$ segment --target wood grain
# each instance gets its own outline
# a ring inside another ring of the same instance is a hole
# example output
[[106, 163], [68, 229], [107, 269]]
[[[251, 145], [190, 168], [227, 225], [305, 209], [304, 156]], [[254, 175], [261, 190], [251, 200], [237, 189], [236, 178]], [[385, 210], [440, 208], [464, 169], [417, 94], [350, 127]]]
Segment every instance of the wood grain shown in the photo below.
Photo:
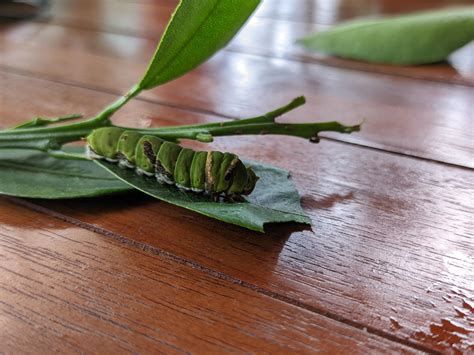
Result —
[[[376, 14], [386, 14], [391, 15], [403, 12], [467, 4], [467, 1], [418, 3], [408, 6], [406, 2], [374, 4], [370, 6], [344, 2], [335, 7], [321, 2], [312, 3], [302, 0], [299, 5], [294, 2], [264, 1], [259, 9], [230, 46], [229, 50], [275, 57], [281, 57], [298, 61], [315, 62], [326, 65], [375, 72], [470, 85], [474, 85], [473, 45], [457, 52], [450, 58], [448, 63], [425, 66], [406, 67], [370, 64], [361, 62], [341, 59], [320, 54], [312, 54], [295, 43], [297, 39], [327, 28], [331, 25], [345, 19]], [[98, 2], [82, 2], [80, 6], [73, 1], [55, 1], [44, 21], [62, 26], [135, 36], [158, 41], [165, 26], [176, 4], [175, 1], [155, 2], [123, 2], [117, 3], [103, 0]], [[308, 15], [317, 18], [302, 20], [301, 15]]]
[[[302, 229], [296, 225], [271, 226], [267, 236], [260, 236], [139, 195], [134, 195], [98, 200], [61, 201], [49, 203], [35, 201], [61, 214], [61, 218], [73, 218], [177, 256], [246, 283], [298, 301], [317, 312], [381, 332], [386, 336], [392, 335], [403, 341], [408, 339], [430, 349], [445, 350], [449, 344], [431, 334], [431, 327], [447, 319], [469, 330], [469, 318], [458, 318], [457, 308], [466, 311], [462, 302], [472, 302], [472, 275], [462, 270], [473, 270], [472, 215], [474, 208], [470, 195], [473, 188], [470, 170], [417, 160], [327, 141], [314, 145], [292, 138], [239, 138], [217, 140], [213, 147], [230, 151], [290, 169], [294, 180], [303, 196], [303, 206], [313, 219], [314, 229]], [[38, 113], [48, 115], [64, 101], [68, 102], [68, 112], [77, 112], [83, 104], [89, 115], [111, 99], [109, 95], [11, 74], [3, 74], [3, 82], [16, 89], [3, 93], [1, 117], [12, 117], [12, 123], [30, 115], [38, 101], [34, 100], [24, 104], [20, 92], [29, 97], [41, 92], [39, 99], [47, 101], [51, 108]], [[119, 116], [120, 124], [146, 126], [151, 125], [204, 122], [210, 117], [141, 101], [133, 101]], [[464, 333], [456, 331], [449, 333], [460, 336], [457, 346], [464, 350], [470, 345]]]
[[412, 349], [288, 304], [208, 274], [191, 265], [183, 265], [165, 257], [148, 253], [129, 245], [16, 206], [4, 198], [0, 198], [0, 265], [2, 276], [0, 283], [0, 352], [5, 353], [106, 353], [116, 352], [120, 353], [247, 352], [293, 352], [310, 353], [319, 351], [329, 353], [334, 351], [357, 353], [393, 351], [391, 352], [414, 353]]
[[[450, 6], [461, 6], [472, 5], [472, 1], [468, 0], [419, 0], [415, 2], [411, 1], [389, 0], [347, 0], [334, 2], [330, 2], [322, 0], [293, 0], [290, 2], [283, 0], [263, 0], [260, 5], [254, 16], [259, 17], [298, 22], [319, 23], [327, 23], [331, 24], [355, 17], [384, 14], [389, 15], [398, 15], [404, 13], [416, 11], [431, 10], [435, 8], [444, 8]], [[162, 8], [176, 6], [179, 0], [161, 0], [158, 2], [155, 0], [123, 0], [125, 6], [130, 6], [135, 5], [146, 7], [151, 11], [158, 6]], [[326, 17], [330, 21], [323, 21]]]
[[[471, 0], [419, 0], [415, 2], [394, 0], [348, 0], [336, 2], [330, 2], [318, 0], [292, 0], [291, 2], [283, 0], [264, 0], [253, 16], [281, 21], [307, 23], [325, 25], [330, 25], [356, 17], [379, 15], [398, 15], [409, 12], [429, 10], [454, 6], [462, 6], [473, 5]], [[127, 17], [131, 14], [137, 14], [145, 20], [160, 19], [171, 14], [178, 3], [178, 0], [125, 0], [118, 2], [111, 0], [84, 0], [79, 4], [73, 0], [53, 0], [48, 15], [57, 16], [62, 19], [66, 17], [69, 22], [82, 21], [87, 21], [87, 15], [93, 15], [90, 23], [108, 11], [112, 16], [105, 20], [111, 25], [120, 26], [117, 22], [111, 21], [115, 18], [122, 20], [122, 23], [131, 24]]]
[[[453, 6], [472, 5], [472, 1], [466, 0], [423, 0], [411, 1], [389, 0], [346, 0], [338, 2], [329, 2], [322, 0], [293, 0], [291, 3], [284, 0], [268, 0], [263, 2], [256, 16], [281, 20], [325, 24], [331, 24], [356, 17], [379, 15], [398, 15], [409, 12], [428, 10]], [[150, 4], [153, 0], [139, 0]]]
[[[0, 83], [9, 90], [0, 91], [0, 128], [4, 129], [36, 116], [47, 117], [55, 117], [72, 113], [79, 113], [87, 117], [93, 116], [107, 105], [117, 99], [116, 95], [76, 87], [30, 77], [24, 75], [0, 72]], [[221, 121], [219, 117], [139, 100], [133, 100], [119, 111], [121, 112], [113, 120], [118, 124], [145, 128], [157, 126], [169, 126], [178, 124], [192, 124], [202, 122], [206, 120]]]
[[[160, 88], [145, 93], [140, 97], [152, 101], [230, 117], [252, 116], [280, 106], [295, 96], [306, 94], [309, 102], [301, 109], [288, 115], [287, 119], [297, 121], [320, 120], [338, 120], [349, 123], [354, 123], [367, 120], [361, 134], [346, 136], [337, 134], [326, 134], [331, 138], [357, 144], [474, 168], [474, 132], [472, 128], [473, 91], [471, 87], [445, 84], [350, 70], [343, 70], [326, 66], [260, 57], [247, 54], [226, 52], [219, 54], [206, 64], [193, 72]], [[57, 29], [31, 37], [26, 42], [14, 40], [0, 41], [1, 56], [0, 64], [4, 69], [20, 71], [75, 85], [91, 87], [108, 92], [124, 92], [136, 82], [146, 68], [146, 53], [151, 54], [154, 48], [142, 40], [129, 38], [125, 41], [112, 42], [109, 35], [102, 35], [99, 39], [96, 33], [75, 30], [75, 36], [67, 30]], [[32, 62], [31, 58], [38, 52], [43, 53]], [[115, 55], [121, 48], [125, 48], [120, 55]]]

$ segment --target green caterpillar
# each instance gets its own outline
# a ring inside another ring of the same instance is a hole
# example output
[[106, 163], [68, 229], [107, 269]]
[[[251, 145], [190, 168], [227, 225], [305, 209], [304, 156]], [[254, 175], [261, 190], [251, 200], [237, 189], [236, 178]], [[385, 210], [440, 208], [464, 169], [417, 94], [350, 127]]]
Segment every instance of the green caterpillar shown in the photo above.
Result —
[[118, 163], [121, 167], [134, 169], [138, 174], [148, 176], [155, 176], [159, 183], [174, 185], [181, 190], [209, 194], [216, 200], [221, 196], [228, 201], [243, 201], [242, 195], [248, 195], [253, 191], [257, 181], [259, 179], [250, 167], [246, 167], [235, 154], [216, 151], [195, 151], [181, 146], [172, 142], [166, 141], [156, 136], [146, 135], [116, 127], [106, 127], [94, 130], [87, 138], [88, 147], [88, 156], [92, 159], [104, 159], [110, 162]]

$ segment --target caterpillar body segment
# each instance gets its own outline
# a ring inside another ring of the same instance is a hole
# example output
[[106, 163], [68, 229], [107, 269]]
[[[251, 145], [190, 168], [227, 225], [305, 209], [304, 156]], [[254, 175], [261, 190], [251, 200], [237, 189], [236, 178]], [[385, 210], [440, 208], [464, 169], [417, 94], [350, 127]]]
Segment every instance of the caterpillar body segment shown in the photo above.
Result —
[[191, 149], [183, 148], [180, 152], [175, 165], [180, 166], [180, 170], [175, 168], [174, 177], [175, 183], [177, 187], [183, 190], [188, 191], [192, 189], [191, 180], [191, 167], [194, 156], [196, 152]]
[[216, 151], [196, 151], [162, 139], [156, 136], [146, 135], [116, 127], [107, 127], [94, 130], [87, 138], [88, 146], [88, 154], [91, 159], [104, 159], [110, 162], [118, 163], [119, 167], [135, 169], [138, 175], [155, 176], [159, 183], [174, 185], [181, 190], [210, 194], [217, 200], [220, 196], [229, 201], [237, 201], [242, 199], [242, 195], [249, 195], [253, 190], [258, 178], [251, 168], [245, 166], [235, 154]]
[[176, 162], [183, 147], [171, 142], [164, 142], [161, 147], [156, 157], [155, 166], [157, 174], [156, 175], [158, 181], [162, 183], [173, 184], [175, 183], [174, 178], [174, 173], [176, 166]]
[[155, 176], [155, 167], [156, 155], [164, 141], [156, 136], [143, 135], [140, 139], [136, 147], [135, 155], [136, 163], [136, 172], [141, 175], [151, 176]]
[[141, 136], [135, 132], [131, 131], [125, 131], [120, 135], [117, 148], [118, 153], [117, 154], [118, 159], [121, 167], [134, 168], [136, 165], [136, 157], [135, 152], [136, 148]]
[[205, 189], [205, 184], [206, 176], [204, 168], [207, 160], [208, 153], [200, 151], [201, 152], [195, 152], [191, 165], [190, 170], [191, 190], [195, 192], [203, 192]]

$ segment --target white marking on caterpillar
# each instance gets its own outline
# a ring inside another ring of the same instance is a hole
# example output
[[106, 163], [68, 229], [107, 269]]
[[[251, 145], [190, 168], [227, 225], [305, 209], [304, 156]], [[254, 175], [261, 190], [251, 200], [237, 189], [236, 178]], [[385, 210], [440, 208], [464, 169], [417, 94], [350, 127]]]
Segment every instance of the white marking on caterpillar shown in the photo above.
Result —
[[124, 169], [127, 168], [131, 169], [135, 168], [135, 165], [131, 164], [129, 160], [125, 158], [124, 159], [120, 159], [118, 162], [119, 167]]
[[89, 145], [86, 146], [86, 150], [85, 152], [86, 156], [90, 159], [104, 159], [104, 157], [99, 155], [93, 151]]
[[168, 176], [164, 175], [166, 174], [156, 173], [155, 175], [158, 182], [162, 184], [167, 183], [165, 184], [173, 185], [176, 183], [168, 177]]
[[153, 177], [156, 174], [148, 172], [142, 169], [137, 167], [135, 170], [136, 173], [141, 176]]
[[178, 183], [174, 184], [181, 190], [186, 191], [191, 191], [191, 188], [186, 187], [180, 184], [176, 184]]

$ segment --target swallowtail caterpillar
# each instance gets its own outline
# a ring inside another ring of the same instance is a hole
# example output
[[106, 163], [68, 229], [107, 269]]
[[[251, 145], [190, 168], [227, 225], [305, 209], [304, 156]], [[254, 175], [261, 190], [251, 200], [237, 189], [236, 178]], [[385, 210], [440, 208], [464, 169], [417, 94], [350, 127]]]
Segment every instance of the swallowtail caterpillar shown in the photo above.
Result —
[[151, 177], [155, 176], [159, 183], [174, 185], [181, 190], [211, 195], [216, 202], [221, 197], [230, 202], [243, 200], [242, 195], [248, 195], [253, 191], [257, 181], [259, 179], [250, 167], [246, 167], [235, 154], [216, 151], [196, 151], [162, 139], [156, 136], [146, 135], [116, 127], [106, 127], [94, 130], [87, 138], [88, 147], [88, 156], [92, 159], [104, 159], [110, 162], [118, 163], [120, 167], [135, 169], [137, 174]]

